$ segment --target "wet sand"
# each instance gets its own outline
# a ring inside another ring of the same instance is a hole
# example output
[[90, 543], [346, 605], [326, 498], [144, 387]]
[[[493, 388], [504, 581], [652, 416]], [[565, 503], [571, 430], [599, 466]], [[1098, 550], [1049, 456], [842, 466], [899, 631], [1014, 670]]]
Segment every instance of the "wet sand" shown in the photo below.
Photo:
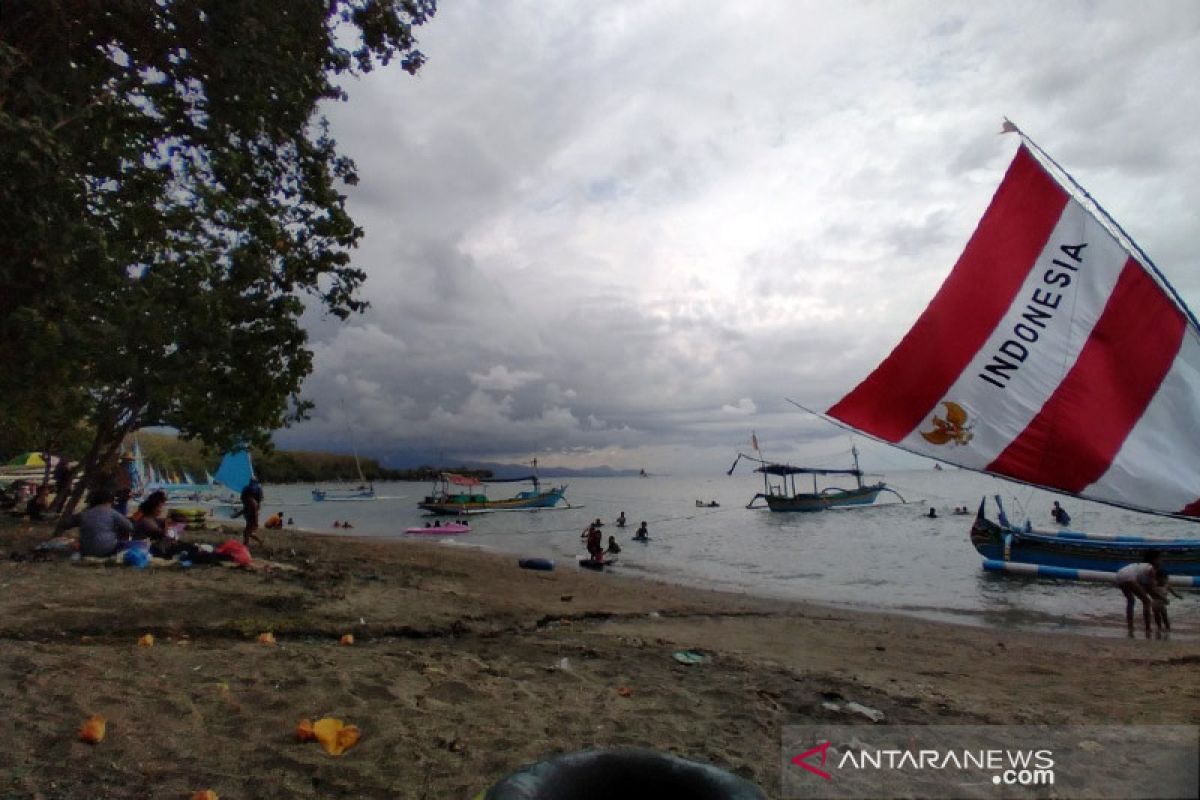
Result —
[[[49, 530], [6, 520], [0, 524], [0, 704], [13, 728], [0, 752], [0, 797], [184, 797], [210, 787], [223, 798], [334, 797], [469, 798], [521, 765], [555, 753], [615, 745], [647, 746], [726, 768], [778, 797], [780, 726], [796, 723], [873, 724], [863, 716], [827, 709], [823, 702], [842, 697], [883, 712], [885, 722], [956, 724], [1196, 723], [1200, 718], [1200, 643], [1000, 631], [701, 590], [595, 573], [562, 563], [554, 573], [518, 569], [515, 557], [426, 542], [384, 542], [296, 532], [269, 532], [258, 555], [284, 566], [276, 570], [84, 567], [61, 559], [14, 562]], [[294, 738], [299, 719], [335, 716], [360, 727], [362, 740], [341, 758]], [[108, 719], [107, 737], [98, 746], [78, 742], [75, 729], [92, 713]], [[703, 650], [711, 660], [690, 667], [675, 662], [673, 651]], [[274, 646], [255, 641], [266, 630], [275, 634]], [[154, 647], [136, 646], [144, 633], [155, 635]], [[1120, 603], [1113, 599], [1114, 625], [1120, 625]], [[354, 646], [338, 646], [345, 633], [354, 635]], [[219, 542], [216, 532], [194, 538]]]

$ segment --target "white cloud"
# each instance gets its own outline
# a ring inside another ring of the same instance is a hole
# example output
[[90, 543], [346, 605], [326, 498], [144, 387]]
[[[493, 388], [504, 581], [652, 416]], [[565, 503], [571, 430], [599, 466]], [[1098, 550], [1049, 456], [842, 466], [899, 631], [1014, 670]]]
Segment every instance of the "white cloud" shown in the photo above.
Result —
[[749, 398], [741, 398], [734, 405], [726, 404], [721, 407], [721, 412], [728, 415], [741, 416], [753, 415], [757, 410], [756, 404]]
[[468, 373], [472, 383], [482, 389], [500, 392], [511, 392], [541, 377], [537, 372], [517, 370], [511, 371], [502, 365], [494, 365], [486, 374], [474, 373]]

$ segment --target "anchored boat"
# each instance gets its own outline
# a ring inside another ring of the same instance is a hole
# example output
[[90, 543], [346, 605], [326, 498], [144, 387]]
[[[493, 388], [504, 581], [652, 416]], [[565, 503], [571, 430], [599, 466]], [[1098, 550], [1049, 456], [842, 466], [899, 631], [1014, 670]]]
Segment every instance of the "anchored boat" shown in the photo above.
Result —
[[[833, 420], [906, 450], [976, 471], [1131, 510], [1195, 521], [1200, 517], [1200, 450], [1194, 444], [1200, 413], [1200, 325], [1169, 282], [1118, 224], [1043, 150], [1006, 119], [1005, 131], [1019, 134], [1022, 142], [990, 205], [950, 275], [902, 341], [862, 383], [827, 411]], [[982, 502], [970, 535], [987, 568], [1029, 572], [1023, 565], [1112, 572], [1157, 550], [1174, 576], [1200, 576], [1200, 536], [1171, 539], [1044, 530], [1010, 524], [998, 506], [998, 521], [987, 520]]]
[[[836, 507], [869, 505], [875, 502], [879, 494], [886, 491], [902, 497], [884, 483], [864, 484], [862, 472], [859, 465], [857, 448], [852, 447], [853, 469], [837, 469], [798, 467], [787, 464], [772, 463], [760, 458], [740, 453], [727, 474], [731, 474], [742, 458], [761, 464], [753, 471], [763, 473], [764, 491], [755, 495], [746, 507], [754, 509], [761, 498], [772, 512], [814, 512]], [[819, 489], [818, 476], [853, 476], [858, 484], [854, 488], [828, 487]], [[812, 475], [812, 492], [797, 492], [796, 485], [796, 475]], [[770, 475], [782, 478], [779, 484], [770, 484]]]
[[354, 458], [359, 481], [356, 487], [342, 486], [335, 488], [315, 488], [310, 492], [313, 502], [354, 501], [370, 501], [376, 499], [376, 493], [373, 485], [367, 481], [362, 469], [357, 450], [354, 449]]
[[[474, 477], [450, 473], [441, 473], [435, 483], [433, 492], [418, 504], [419, 508], [437, 515], [456, 515], [500, 511], [534, 510], [554, 507], [563, 499], [567, 488], [566, 484], [543, 491], [536, 473], [522, 478], [482, 480]], [[506, 499], [491, 499], [487, 496], [485, 483], [530, 483], [532, 487]]]

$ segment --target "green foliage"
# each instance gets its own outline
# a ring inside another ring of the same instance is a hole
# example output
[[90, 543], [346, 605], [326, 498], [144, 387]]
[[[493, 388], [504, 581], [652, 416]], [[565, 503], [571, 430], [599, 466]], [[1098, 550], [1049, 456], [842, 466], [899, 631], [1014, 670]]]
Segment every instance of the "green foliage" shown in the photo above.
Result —
[[363, 73], [398, 58], [406, 71], [415, 72], [423, 61], [412, 32], [434, 14], [435, 0], [123, 0], [75, 4], [6, 0], [0, 18], [0, 294], [1, 429], [26, 429], [47, 449], [62, 450], [83, 425], [92, 438], [81, 458], [89, 475], [110, 464], [123, 437], [142, 425], [166, 424], [221, 450], [241, 440], [267, 447], [270, 431], [304, 417], [310, 406], [299, 391], [313, 364], [299, 316], [310, 305], [343, 319], [365, 306], [356, 294], [366, 275], [351, 265], [349, 253], [363, 234], [346, 212], [342, 187], [357, 182], [352, 162], [337, 153], [318, 103], [345, 99], [336, 76]]

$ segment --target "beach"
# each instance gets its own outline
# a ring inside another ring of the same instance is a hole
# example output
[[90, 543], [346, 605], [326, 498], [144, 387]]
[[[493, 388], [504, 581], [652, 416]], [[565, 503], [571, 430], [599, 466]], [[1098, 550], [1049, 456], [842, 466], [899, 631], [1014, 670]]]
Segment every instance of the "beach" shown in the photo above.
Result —
[[[1122, 724], [1195, 723], [1200, 717], [1200, 642], [998, 630], [694, 588], [583, 570], [562, 561], [552, 573], [519, 569], [514, 556], [427, 542], [361, 540], [339, 535], [267, 531], [254, 555], [270, 564], [257, 569], [83, 566], [61, 558], [21, 560], [50, 528], [7, 520], [0, 524], [0, 704], [14, 729], [0, 752], [0, 797], [184, 797], [209, 788], [223, 798], [320, 797], [470, 798], [522, 765], [558, 753], [610, 746], [644, 746], [722, 767], [779, 796], [781, 726], [801, 723], [874, 724], [844, 705], [851, 701], [881, 712], [887, 723], [986, 724]], [[330, 716], [357, 726], [363, 737], [347, 754], [336, 757], [294, 735], [298, 721]], [[93, 713], [107, 719], [106, 738], [94, 746], [77, 740], [76, 729]], [[699, 651], [708, 659], [688, 666], [672, 658], [680, 650]], [[1113, 626], [1121, 626], [1121, 601], [1113, 591]], [[226, 535], [207, 531], [194, 538], [217, 543]], [[263, 632], [273, 633], [274, 645], [256, 641]], [[149, 632], [154, 646], [137, 644]]]

